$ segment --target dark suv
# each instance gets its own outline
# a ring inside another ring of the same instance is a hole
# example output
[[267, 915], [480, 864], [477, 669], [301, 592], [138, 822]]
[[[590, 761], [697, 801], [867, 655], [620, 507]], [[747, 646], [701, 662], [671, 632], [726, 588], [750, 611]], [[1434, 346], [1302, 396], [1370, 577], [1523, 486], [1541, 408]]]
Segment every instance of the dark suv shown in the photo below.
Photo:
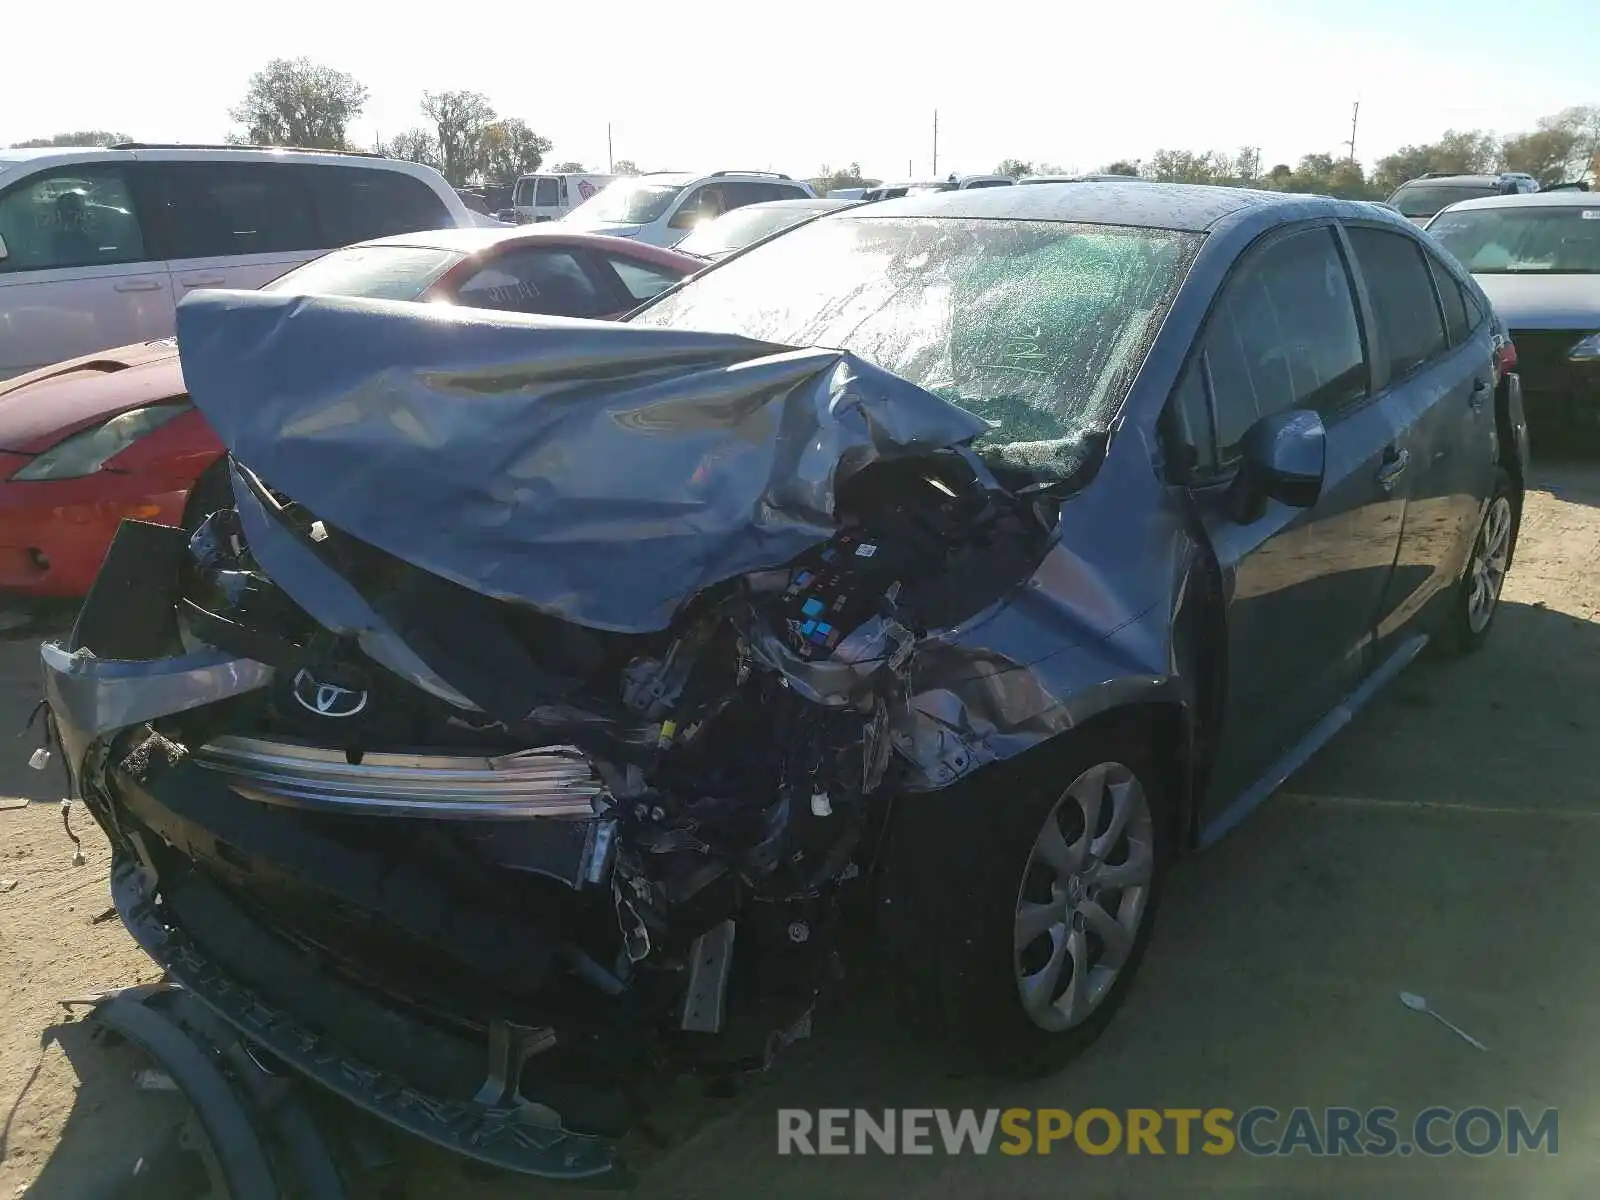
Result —
[[1430, 173], [1402, 184], [1385, 202], [1417, 225], [1424, 225], [1442, 209], [1460, 201], [1499, 195], [1512, 195], [1538, 192], [1539, 184], [1532, 176], [1524, 173], [1508, 172], [1495, 175]]

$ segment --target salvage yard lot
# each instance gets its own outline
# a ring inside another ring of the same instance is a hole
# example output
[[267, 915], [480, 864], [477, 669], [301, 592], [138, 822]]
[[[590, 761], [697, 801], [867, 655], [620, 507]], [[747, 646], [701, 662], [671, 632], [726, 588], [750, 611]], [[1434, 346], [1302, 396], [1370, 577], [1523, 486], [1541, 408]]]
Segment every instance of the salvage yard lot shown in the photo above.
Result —
[[[1024, 1085], [952, 1078], [896, 1033], [895, 1014], [873, 995], [822, 1016], [820, 1035], [779, 1059], [779, 1069], [735, 1098], [697, 1105], [670, 1147], [643, 1150], [643, 1195], [805, 1197], [1166, 1194], [1591, 1196], [1600, 1170], [1600, 945], [1593, 935], [1600, 908], [1600, 781], [1594, 761], [1600, 710], [1600, 468], [1542, 468], [1529, 495], [1518, 554], [1488, 648], [1472, 660], [1418, 664], [1267, 805], [1215, 850], [1181, 864], [1170, 881], [1149, 961], [1112, 1031], [1061, 1076]], [[75, 868], [54, 802], [0, 810], [0, 880], [18, 881], [0, 900], [0, 1197], [75, 1198], [104, 1193], [152, 1143], [169, 1110], [131, 1088], [132, 1059], [91, 1042], [82, 1026], [63, 1021], [57, 999], [157, 975], [114, 920], [94, 923], [107, 907], [105, 841], [77, 814], [90, 861]], [[1405, 1121], [1425, 1106], [1560, 1109], [1558, 1156], [1351, 1159], [1143, 1156], [1084, 1157], [1063, 1143], [1051, 1156], [778, 1158], [776, 1108], [1247, 1108], [1394, 1106]], [[404, 1197], [504, 1197], [546, 1194], [528, 1182], [471, 1171], [426, 1147], [404, 1149]], [[20, 729], [38, 696], [32, 643], [0, 647], [0, 729]], [[60, 773], [26, 770], [33, 738], [1, 739], [0, 795], [58, 800]], [[1483, 1053], [1397, 1002], [1400, 989], [1421, 993], [1489, 1048]]]

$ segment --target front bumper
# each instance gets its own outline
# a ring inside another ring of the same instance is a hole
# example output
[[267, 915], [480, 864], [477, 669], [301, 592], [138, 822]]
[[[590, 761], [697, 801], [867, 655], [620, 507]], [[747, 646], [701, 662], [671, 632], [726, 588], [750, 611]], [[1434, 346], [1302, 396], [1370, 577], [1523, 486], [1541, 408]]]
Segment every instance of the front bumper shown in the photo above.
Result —
[[[173, 880], [157, 873], [147, 839], [160, 836], [127, 808], [100, 749], [124, 729], [260, 689], [272, 682], [272, 668], [209, 650], [149, 662], [105, 659], [47, 644], [41, 648], [47, 694], [64, 758], [114, 846], [113, 899], [126, 928], [167, 974], [248, 1037], [312, 1080], [376, 1116], [448, 1149], [505, 1170], [557, 1179], [621, 1181], [623, 1172], [611, 1141], [566, 1130], [558, 1112], [520, 1092], [521, 1074], [541, 1031], [493, 1020], [484, 1036], [422, 1024], [407, 1012], [318, 969], [193, 871]], [[343, 774], [314, 756], [301, 761], [240, 754], [244, 739], [222, 739], [218, 747], [197, 750], [194, 765], [235, 794], [255, 792], [268, 808], [339, 808], [351, 799]], [[289, 995], [316, 993], [317, 1008], [383, 1031], [383, 1045], [427, 1048], [424, 1061], [457, 1081], [453, 1096], [429, 1089], [348, 1050], [239, 976], [204, 946], [225, 947], [254, 965], [271, 963], [265, 976]], [[576, 838], [565, 858], [555, 853], [545, 873], [575, 888], [586, 885], [606, 853], [597, 835], [608, 823], [578, 820], [574, 810], [549, 825]], [[553, 795], [547, 762], [508, 773], [503, 811], [573, 809], [579, 800]], [[449, 795], [420, 795], [402, 764], [378, 762], [374, 774], [398, 777], [400, 800], [429, 805], [433, 816], [487, 816], [453, 811]], [[185, 929], [203, 917], [195, 937]]]
[[[76, 598], [86, 594], [124, 517], [168, 525], [181, 525], [190, 488], [169, 478], [103, 471], [81, 479], [35, 482], [0, 481], [0, 594], [29, 598]], [[0, 471], [10, 472], [11, 460], [28, 461], [15, 455], [0, 455]]]
[[[111, 876], [112, 897], [125, 928], [171, 980], [190, 991], [236, 1029], [300, 1073], [376, 1117], [445, 1148], [498, 1168], [539, 1177], [626, 1184], [626, 1174], [608, 1141], [564, 1132], [550, 1110], [516, 1099], [514, 1086], [519, 1055], [526, 1053], [512, 1025], [490, 1033], [487, 1075], [479, 1098], [465, 1102], [427, 1094], [402, 1079], [361, 1062], [230, 977], [178, 929], [162, 921], [153, 874], [129, 856], [118, 855]], [[328, 990], [337, 994], [341, 985], [329, 979]], [[394, 1013], [384, 1014], [391, 1023], [404, 1020]], [[352, 995], [350, 1003], [365, 1002]]]
[[1511, 329], [1510, 335], [1517, 352], [1517, 371], [1522, 380], [1523, 396], [1530, 423], [1537, 434], [1542, 426], [1567, 432], [1600, 432], [1600, 362], [1573, 362], [1567, 355], [1573, 345], [1582, 335], [1582, 331]]

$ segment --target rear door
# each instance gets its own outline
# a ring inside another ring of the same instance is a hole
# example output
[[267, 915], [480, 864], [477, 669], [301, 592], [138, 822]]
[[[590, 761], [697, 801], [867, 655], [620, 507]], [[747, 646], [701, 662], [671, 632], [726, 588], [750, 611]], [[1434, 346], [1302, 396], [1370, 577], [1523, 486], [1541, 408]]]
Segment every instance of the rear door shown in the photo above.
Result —
[[194, 290], [220, 287], [250, 289], [258, 287], [313, 256], [321, 246], [310, 193], [295, 165], [254, 161], [156, 160], [143, 164], [153, 180], [160, 211], [157, 230], [179, 298]]
[[[1378, 480], [1395, 434], [1382, 407], [1372, 402], [1371, 373], [1350, 269], [1332, 224], [1320, 224], [1269, 234], [1238, 263], [1213, 307], [1197, 351], [1169, 411], [1171, 437], [1191, 459], [1190, 491], [1223, 573], [1227, 608], [1226, 691], [1223, 723], [1204, 815], [1208, 822], [1295, 746], [1357, 683], [1398, 544], [1404, 502]], [[1260, 519], [1240, 524], [1230, 516], [1225, 493], [1237, 469], [1240, 442], [1246, 430], [1264, 415], [1295, 408], [1317, 410], [1327, 427], [1327, 466], [1321, 498], [1310, 510], [1269, 502]]]
[[1429, 601], [1454, 582], [1462, 539], [1476, 530], [1478, 502], [1486, 495], [1493, 468], [1492, 439], [1493, 410], [1488, 343], [1475, 345], [1468, 335], [1465, 301], [1459, 286], [1440, 263], [1444, 279], [1436, 279], [1431, 257], [1419, 240], [1391, 227], [1347, 222], [1346, 229], [1373, 318], [1378, 400], [1397, 430], [1398, 457], [1394, 490], [1405, 499], [1404, 520], [1395, 563], [1377, 620], [1373, 662], [1382, 661], [1394, 643], [1404, 637]]
[[147, 211], [138, 194], [132, 161], [46, 169], [16, 181], [0, 193], [0, 233], [8, 252], [0, 262], [0, 379], [83, 354], [172, 335], [175, 301], [166, 266], [149, 238]]

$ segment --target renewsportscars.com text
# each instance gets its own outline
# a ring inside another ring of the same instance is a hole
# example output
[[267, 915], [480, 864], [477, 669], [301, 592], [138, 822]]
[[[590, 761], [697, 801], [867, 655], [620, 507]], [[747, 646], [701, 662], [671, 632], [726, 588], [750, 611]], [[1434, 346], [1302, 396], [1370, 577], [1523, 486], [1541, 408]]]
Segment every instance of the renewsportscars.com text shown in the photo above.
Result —
[[1559, 1111], [1548, 1108], [1535, 1115], [1516, 1108], [1432, 1106], [1405, 1120], [1395, 1108], [1298, 1107], [1283, 1113], [1271, 1107], [1132, 1109], [1088, 1108], [1075, 1113], [1064, 1109], [779, 1109], [777, 1147], [779, 1155], [845, 1155], [856, 1154], [951, 1155], [999, 1153], [1012, 1156], [1050, 1153], [1175, 1155], [1332, 1156], [1558, 1154]]

